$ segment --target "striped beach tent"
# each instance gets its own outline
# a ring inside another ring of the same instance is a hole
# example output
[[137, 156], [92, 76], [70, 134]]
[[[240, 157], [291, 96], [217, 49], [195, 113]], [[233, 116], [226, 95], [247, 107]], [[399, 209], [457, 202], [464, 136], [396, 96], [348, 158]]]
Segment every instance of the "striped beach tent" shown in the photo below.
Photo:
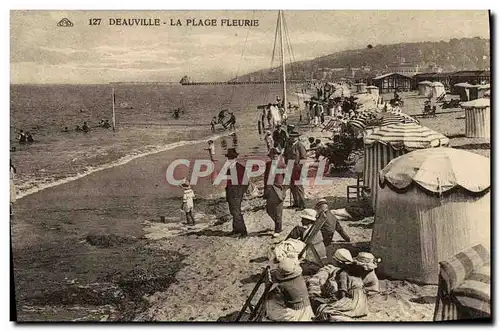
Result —
[[382, 169], [393, 159], [413, 150], [445, 146], [449, 145], [449, 139], [440, 133], [415, 123], [399, 123], [376, 128], [370, 133], [365, 136], [364, 141], [364, 182], [372, 191], [372, 202], [374, 209], [377, 194], [378, 172]]
[[384, 126], [393, 124], [404, 123], [412, 123], [419, 124], [419, 121], [411, 116], [407, 114], [399, 112], [393, 111], [389, 111], [385, 112], [382, 112], [377, 115], [377, 120], [379, 120], [378, 126]]
[[472, 138], [479, 138], [490, 139], [490, 98], [481, 98], [460, 104], [465, 111], [465, 136]]
[[491, 174], [490, 159], [478, 154], [455, 148], [440, 147], [413, 151], [394, 159], [379, 172], [378, 192], [370, 251], [385, 262], [379, 265], [378, 272], [391, 278], [433, 284], [438, 283], [439, 262], [450, 258], [454, 255], [474, 245], [482, 244], [486, 249], [490, 248], [490, 227], [491, 217], [490, 202]]

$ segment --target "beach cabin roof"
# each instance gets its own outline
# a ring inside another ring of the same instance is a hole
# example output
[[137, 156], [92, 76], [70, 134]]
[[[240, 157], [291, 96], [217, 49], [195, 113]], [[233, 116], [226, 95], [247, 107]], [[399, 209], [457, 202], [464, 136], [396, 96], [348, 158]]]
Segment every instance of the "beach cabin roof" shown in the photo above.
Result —
[[438, 82], [433, 82], [432, 85], [434, 87], [444, 87], [444, 85], [442, 83]]
[[463, 83], [458, 83], [453, 86], [458, 87], [470, 88], [474, 86], [475, 85], [470, 84], [466, 82], [461, 82]]
[[366, 87], [368, 89], [378, 89], [378, 87], [376, 86], [371, 85]]
[[480, 84], [478, 85], [473, 86], [475, 87], [479, 90], [481, 90], [486, 89], [484, 90], [490, 89], [490, 84], [487, 84], [481, 85]]
[[432, 85], [432, 82], [430, 81], [422, 81], [417, 84], [419, 85]]
[[[414, 183], [426, 191], [436, 193], [443, 193], [451, 190], [458, 186], [470, 192], [476, 193], [485, 191], [490, 188], [491, 184], [490, 179], [490, 159], [475, 153], [453, 148], [442, 147], [428, 149], [418, 150], [404, 155], [391, 161], [385, 168], [380, 171], [379, 178], [381, 185], [388, 184], [399, 190], [404, 189]], [[474, 171], [470, 171], [470, 165], [474, 165]]]
[[373, 80], [378, 80], [382, 79], [395, 75], [395, 76], [399, 76], [403, 78], [411, 79], [411, 77], [397, 73], [387, 73], [373, 78]]
[[474, 108], [479, 109], [486, 108], [490, 107], [490, 99], [488, 98], [479, 98], [481, 99], [476, 99], [471, 101], [462, 103], [461, 106], [463, 108]]
[[394, 149], [399, 150], [404, 148], [409, 150], [445, 146], [449, 145], [449, 138], [440, 133], [428, 128], [415, 123], [399, 123], [376, 128], [371, 133], [366, 136], [364, 141], [365, 145], [369, 146], [377, 142], [385, 145], [389, 145]]

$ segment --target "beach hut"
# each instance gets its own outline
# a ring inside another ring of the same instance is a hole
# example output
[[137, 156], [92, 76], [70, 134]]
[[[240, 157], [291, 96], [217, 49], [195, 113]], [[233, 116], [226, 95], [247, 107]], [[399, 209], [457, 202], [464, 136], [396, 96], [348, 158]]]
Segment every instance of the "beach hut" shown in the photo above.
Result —
[[410, 152], [393, 160], [380, 172], [379, 191], [371, 243], [371, 252], [382, 259], [376, 272], [387, 277], [429, 284], [436, 284], [438, 280], [439, 263], [476, 244], [482, 244], [489, 249], [490, 245], [490, 159], [464, 150], [442, 147]]
[[378, 188], [378, 173], [382, 169], [393, 159], [416, 149], [421, 149], [445, 146], [449, 145], [449, 139], [440, 133], [415, 123], [399, 123], [376, 128], [364, 137], [364, 183], [372, 190], [372, 204], [375, 210], [376, 199]]
[[460, 101], [469, 101], [470, 99], [470, 88], [472, 88], [474, 86], [466, 82], [464, 83], [458, 83], [454, 85], [455, 89], [455, 91], [457, 91], [460, 97]]
[[445, 89], [443, 84], [439, 82], [433, 82], [431, 86], [432, 96], [433, 98], [437, 98], [443, 95], [444, 94], [446, 94]]
[[418, 83], [418, 94], [423, 96], [427, 97], [429, 96], [431, 92], [431, 88], [432, 82], [428, 81], [422, 81]]
[[477, 98], [484, 98], [484, 96], [485, 92], [490, 90], [490, 84], [486, 84], [482, 85], [478, 85], [474, 86], [477, 90]]
[[481, 98], [460, 104], [465, 111], [465, 136], [471, 138], [481, 138], [490, 139], [490, 98]]
[[357, 83], [353, 85], [356, 87], [356, 92], [359, 93], [366, 93], [367, 91], [367, 85], [364, 83]]
[[367, 86], [366, 88], [369, 94], [374, 95], [378, 100], [379, 94], [379, 90], [377, 86], [376, 86], [370, 85], [372, 86]]

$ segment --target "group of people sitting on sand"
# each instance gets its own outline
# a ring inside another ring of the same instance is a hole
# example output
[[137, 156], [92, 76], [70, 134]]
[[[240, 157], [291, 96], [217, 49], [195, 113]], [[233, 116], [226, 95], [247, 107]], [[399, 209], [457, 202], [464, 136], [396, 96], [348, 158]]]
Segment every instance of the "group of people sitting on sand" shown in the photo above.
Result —
[[34, 139], [31, 133], [29, 132], [23, 132], [25, 131], [21, 129], [18, 134], [17, 140], [19, 144], [23, 145], [26, 144], [34, 143]]
[[[74, 131], [77, 132], [81, 132], [86, 133], [90, 132], [91, 129], [87, 122], [85, 121], [82, 126], [78, 125], [76, 126]], [[98, 123], [96, 127], [107, 129], [111, 128], [111, 125], [107, 119], [101, 119]], [[69, 128], [67, 127], [66, 127], [61, 131], [64, 132], [70, 132]]]
[[359, 252], [357, 256], [353, 257], [350, 251], [344, 248], [337, 249], [333, 255], [330, 263], [313, 271], [311, 276], [305, 275], [305, 262], [299, 255], [304, 246], [299, 243], [288, 240], [281, 243], [272, 248], [269, 253], [269, 258], [276, 267], [271, 273], [271, 287], [260, 313], [261, 321], [289, 322], [308, 321], [347, 321], [366, 316], [368, 312], [368, 296], [380, 291], [378, 278], [375, 271], [380, 260], [368, 252]]

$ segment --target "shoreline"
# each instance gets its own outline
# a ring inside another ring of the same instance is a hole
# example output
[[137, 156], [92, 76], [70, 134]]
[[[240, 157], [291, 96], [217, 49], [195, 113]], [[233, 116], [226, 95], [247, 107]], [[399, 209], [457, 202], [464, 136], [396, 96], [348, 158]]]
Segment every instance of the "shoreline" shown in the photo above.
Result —
[[95, 167], [91, 166], [87, 167], [83, 172], [70, 176], [55, 180], [51, 180], [50, 177], [45, 179], [49, 181], [42, 182], [42, 184], [38, 185], [34, 183], [35, 187], [23, 188], [23, 184], [25, 186], [31, 182], [28, 181], [16, 186], [16, 201], [30, 195], [37, 193], [51, 187], [53, 187], [74, 181], [96, 172], [120, 166], [128, 163], [133, 160], [155, 154], [163, 152], [191, 144], [197, 144], [206, 142], [209, 139], [216, 140], [228, 135], [232, 134], [238, 130], [223, 133], [196, 140], [184, 140], [168, 144], [164, 146], [158, 146], [148, 150], [132, 150], [127, 154], [113, 161], [99, 165]]

